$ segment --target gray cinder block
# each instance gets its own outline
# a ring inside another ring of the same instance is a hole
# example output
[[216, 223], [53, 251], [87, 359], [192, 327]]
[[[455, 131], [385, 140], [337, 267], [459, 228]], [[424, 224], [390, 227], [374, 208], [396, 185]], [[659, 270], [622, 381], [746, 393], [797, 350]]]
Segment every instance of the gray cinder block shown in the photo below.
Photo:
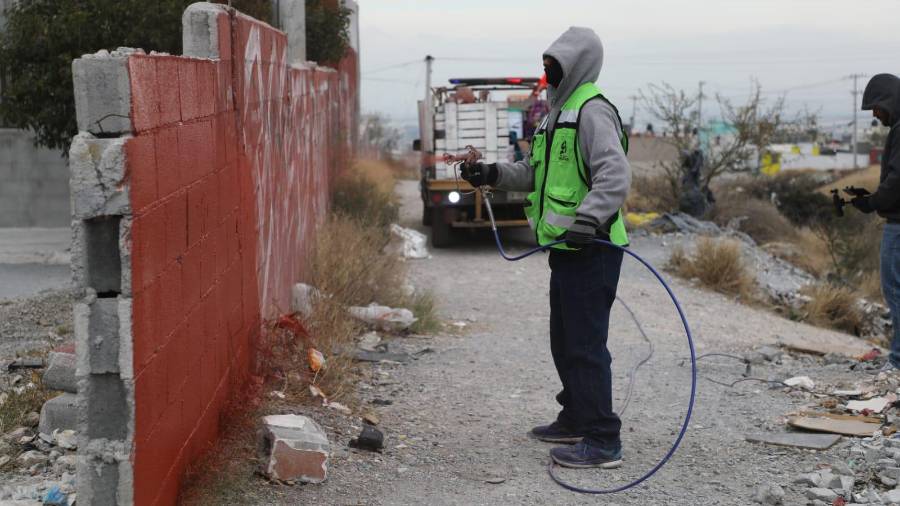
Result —
[[190, 57], [216, 59], [220, 59], [218, 40], [218, 23], [217, 18], [219, 14], [226, 11], [223, 5], [204, 2], [190, 4], [182, 15], [183, 41], [183, 54]]
[[63, 391], [70, 393], [77, 393], [76, 368], [76, 355], [71, 353], [51, 352], [48, 358], [48, 366], [42, 377], [43, 384], [47, 389]]
[[122, 49], [112, 52], [101, 50], [94, 54], [85, 55], [73, 61], [72, 66], [78, 130], [95, 134], [110, 135], [132, 132], [130, 82], [127, 67], [127, 55], [135, 51]]
[[39, 432], [46, 434], [52, 434], [54, 430], [77, 430], [78, 415], [77, 398], [75, 394], [65, 393], [46, 402], [42, 408], [40, 415]]

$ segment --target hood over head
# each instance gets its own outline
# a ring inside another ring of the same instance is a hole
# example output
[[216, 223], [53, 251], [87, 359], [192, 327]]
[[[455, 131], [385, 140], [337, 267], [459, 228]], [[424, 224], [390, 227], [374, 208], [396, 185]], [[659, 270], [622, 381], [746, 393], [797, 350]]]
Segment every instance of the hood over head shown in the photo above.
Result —
[[900, 119], [900, 78], [892, 74], [878, 74], [873, 76], [867, 85], [863, 94], [862, 105], [861, 110], [871, 110], [876, 106], [888, 112], [891, 124], [896, 124]]
[[551, 108], [559, 109], [577, 87], [586, 82], [597, 82], [603, 61], [603, 48], [600, 38], [592, 29], [583, 27], [570, 27], [544, 52], [544, 56], [554, 57], [560, 64], [563, 71], [563, 77], [558, 87], [548, 86]]

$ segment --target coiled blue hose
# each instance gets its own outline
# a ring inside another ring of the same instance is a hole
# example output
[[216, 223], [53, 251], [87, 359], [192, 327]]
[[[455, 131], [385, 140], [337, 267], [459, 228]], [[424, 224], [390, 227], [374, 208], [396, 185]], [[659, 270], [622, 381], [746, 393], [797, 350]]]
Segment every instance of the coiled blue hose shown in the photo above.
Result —
[[[601, 239], [594, 239], [594, 242], [620, 250], [638, 261], [650, 271], [665, 289], [675, 306], [684, 327], [690, 352], [691, 368], [691, 387], [689, 403], [680, 431], [672, 446], [661, 460], [645, 474], [629, 483], [618, 487], [607, 489], [588, 489], [575, 486], [565, 482], [555, 475], [553, 471], [555, 465], [552, 458], [548, 466], [548, 473], [557, 484], [569, 490], [585, 494], [609, 494], [621, 492], [636, 486], [650, 478], [667, 463], [676, 451], [684, 437], [688, 428], [695, 402], [697, 382], [697, 370], [696, 355], [692, 335], [686, 317], [678, 300], [669, 286], [658, 271], [644, 259], [630, 250]], [[500, 240], [493, 213], [488, 192], [482, 192], [491, 223], [492, 230], [499, 253], [505, 259], [509, 261], [518, 261], [538, 252], [546, 250], [565, 241], [559, 240], [546, 245], [537, 247], [515, 256], [507, 254]]]

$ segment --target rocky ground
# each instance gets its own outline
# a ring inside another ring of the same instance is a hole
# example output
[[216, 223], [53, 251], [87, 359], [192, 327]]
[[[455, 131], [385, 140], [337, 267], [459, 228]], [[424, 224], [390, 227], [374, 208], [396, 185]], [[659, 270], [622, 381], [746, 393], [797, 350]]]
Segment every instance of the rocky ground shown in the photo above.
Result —
[[[17, 359], [44, 360], [47, 351], [72, 339], [72, 295], [67, 289], [43, 291], [35, 296], [0, 300], [0, 410], [21, 410], [24, 403], [13, 400], [32, 389], [40, 389], [40, 375], [43, 369], [17, 368], [14, 363]], [[73, 492], [75, 484], [75, 459], [74, 434], [61, 446], [52, 435], [45, 435], [43, 440], [38, 434], [37, 426], [40, 407], [39, 402], [19, 425], [6, 427], [0, 422], [0, 505], [9, 500], [30, 501], [18, 504], [35, 504], [33, 500], [43, 498], [48, 490], [55, 486], [66, 492]], [[0, 419], [7, 420], [8, 413], [0, 413]]]
[[[785, 414], [822, 403], [816, 394], [749, 381], [729, 387], [709, 381], [728, 382], [743, 378], [745, 363], [718, 356], [700, 361], [696, 403], [687, 435], [672, 460], [647, 482], [625, 492], [604, 496], [585, 496], [562, 489], [547, 474], [549, 445], [526, 437], [529, 427], [552, 420], [558, 408], [552, 398], [559, 386], [549, 354], [547, 292], [549, 273], [544, 255], [511, 264], [499, 258], [489, 235], [480, 233], [454, 248], [433, 251], [430, 259], [410, 261], [411, 283], [435, 291], [441, 316], [462, 332], [396, 339], [394, 344], [410, 351], [431, 350], [406, 364], [375, 364], [372, 376], [358, 384], [358, 395], [378, 416], [387, 441], [383, 454], [347, 448], [348, 441], [359, 432], [359, 417], [326, 419], [334, 450], [328, 481], [321, 485], [261, 488], [258, 503], [379, 504], [722, 504], [752, 504], [755, 497], [785, 504], [807, 504], [810, 486], [794, 482], [801, 474], [852, 460], [851, 450], [860, 443], [846, 438], [825, 452], [762, 445], [745, 441], [747, 433], [786, 433]], [[690, 369], [683, 362], [689, 351], [674, 309], [655, 279], [634, 261], [626, 263], [618, 293], [634, 310], [655, 345], [654, 357], [639, 371], [630, 405], [623, 416], [626, 466], [614, 471], [559, 470], [561, 478], [584, 488], [615, 488], [642, 476], [668, 451], [684, 417], [690, 393]], [[740, 305], [726, 297], [695, 288], [688, 281], [671, 280], [690, 321], [698, 353], [717, 352], [740, 354], [778, 342], [783, 336], [802, 336], [812, 339], [851, 339], [844, 335], [784, 319], [769, 311]], [[752, 365], [750, 375], [776, 381], [807, 374], [821, 393], [873, 381], [873, 376], [854, 360], [785, 353], [776, 360]], [[647, 353], [647, 346], [622, 306], [615, 306], [610, 343], [614, 359], [616, 400], [622, 402], [629, 369]], [[632, 249], [656, 265], [664, 264], [671, 245], [663, 238], [636, 236]], [[417, 228], [419, 207], [415, 183], [405, 182], [399, 187], [404, 203], [403, 226]], [[503, 232], [510, 249], [529, 247], [527, 233]], [[775, 484], [784, 490], [780, 499]]]

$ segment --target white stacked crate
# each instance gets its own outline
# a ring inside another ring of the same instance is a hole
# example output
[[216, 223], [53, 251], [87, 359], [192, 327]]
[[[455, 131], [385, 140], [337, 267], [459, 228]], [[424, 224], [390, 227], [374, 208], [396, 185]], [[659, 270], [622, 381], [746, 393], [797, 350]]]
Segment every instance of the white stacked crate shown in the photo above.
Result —
[[508, 113], [505, 102], [484, 102], [468, 104], [447, 103], [437, 107], [435, 117], [435, 132], [444, 131], [443, 139], [435, 136], [436, 172], [436, 179], [454, 179], [452, 168], [443, 163], [442, 156], [445, 152], [456, 154], [464, 152], [466, 146], [470, 145], [479, 150], [484, 156], [484, 162], [490, 163], [506, 159], [509, 143]]

